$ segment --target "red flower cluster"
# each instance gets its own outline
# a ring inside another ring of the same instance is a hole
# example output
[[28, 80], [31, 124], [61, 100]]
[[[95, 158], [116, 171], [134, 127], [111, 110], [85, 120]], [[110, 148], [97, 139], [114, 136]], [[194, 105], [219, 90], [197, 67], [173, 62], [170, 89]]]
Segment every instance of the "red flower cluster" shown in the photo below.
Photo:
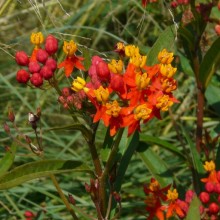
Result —
[[22, 69], [17, 72], [16, 78], [19, 83], [23, 83], [25, 84], [29, 82], [36, 87], [39, 87], [43, 85], [44, 80], [48, 80], [52, 78], [56, 69], [57, 69], [57, 63], [53, 56], [57, 51], [58, 49], [58, 42], [56, 38], [51, 35], [48, 36], [45, 41], [45, 47], [43, 50], [40, 45], [42, 44], [44, 40], [43, 36], [41, 32], [38, 33], [33, 33], [31, 36], [31, 43], [35, 45], [30, 58], [28, 56], [24, 51], [18, 51], [15, 56], [15, 59], [18, 65], [22, 66], [26, 66], [26, 69]]
[[172, 78], [176, 71], [176, 68], [172, 67], [171, 63], [173, 59], [173, 53], [168, 53], [165, 49], [158, 54], [158, 59], [160, 63], [152, 66], [146, 66], [146, 61], [147, 57], [140, 54], [139, 52], [139, 48], [133, 45], [122, 46], [122, 43], [119, 43], [120, 48], [119, 53], [121, 55], [123, 50], [125, 55], [124, 60], [113, 60], [107, 64], [101, 57], [95, 56], [92, 59], [92, 64], [88, 71], [90, 80], [86, 82], [85, 80], [79, 77], [72, 82], [72, 89], [77, 92], [83, 90], [85, 91], [91, 103], [95, 106], [96, 110], [93, 120], [94, 123], [102, 120], [105, 126], [110, 127], [110, 132], [111, 136], [115, 135], [119, 128], [128, 127], [128, 135], [131, 135], [134, 131], [139, 130], [142, 122], [145, 123], [154, 117], [161, 118], [160, 111], [167, 111], [174, 102], [179, 102], [173, 97], [172, 92], [177, 88], [176, 81]]

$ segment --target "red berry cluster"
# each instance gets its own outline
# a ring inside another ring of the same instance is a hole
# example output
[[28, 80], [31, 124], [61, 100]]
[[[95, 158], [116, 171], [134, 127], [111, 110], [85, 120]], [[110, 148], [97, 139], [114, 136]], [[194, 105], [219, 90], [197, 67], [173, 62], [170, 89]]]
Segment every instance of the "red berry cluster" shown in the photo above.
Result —
[[220, 171], [217, 171], [215, 175], [217, 177], [213, 179], [208, 178], [206, 183], [205, 184], [205, 191], [202, 191], [199, 196], [200, 200], [202, 203], [203, 214], [202, 215], [204, 220], [207, 219], [218, 220], [220, 217]]
[[73, 106], [78, 109], [81, 109], [82, 107], [82, 102], [86, 97], [86, 95], [84, 91], [81, 91], [77, 93], [70, 89], [71, 88], [66, 87], [62, 89], [62, 94], [63, 95], [59, 96], [58, 101], [62, 104], [65, 109], [67, 109]]
[[52, 78], [56, 69], [57, 69], [57, 63], [56, 59], [54, 59], [53, 55], [57, 52], [58, 48], [58, 42], [57, 40], [54, 36], [50, 35], [46, 38], [45, 42], [44, 49], [40, 48], [41, 47], [36, 47], [33, 49], [32, 56], [30, 57], [23, 51], [18, 51], [15, 56], [15, 59], [18, 65], [26, 67], [25, 69], [20, 69], [17, 73], [16, 78], [19, 83], [21, 83], [25, 84], [29, 82], [36, 87], [39, 87], [43, 85], [44, 81], [44, 80], [48, 80]]

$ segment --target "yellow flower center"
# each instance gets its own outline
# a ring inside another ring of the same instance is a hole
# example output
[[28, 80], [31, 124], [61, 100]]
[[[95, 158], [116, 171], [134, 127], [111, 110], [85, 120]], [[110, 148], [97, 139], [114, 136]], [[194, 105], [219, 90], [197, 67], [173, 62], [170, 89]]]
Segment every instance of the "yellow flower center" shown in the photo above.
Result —
[[86, 82], [83, 78], [79, 77], [78, 77], [73, 81], [71, 89], [77, 92], [82, 91], [80, 90], [84, 90], [86, 92], [88, 88], [85, 88]]
[[211, 172], [215, 170], [215, 163], [211, 160], [210, 162], [206, 161], [204, 165], [203, 165], [205, 170], [208, 172]]
[[131, 57], [136, 55], [139, 54], [139, 48], [133, 45], [128, 45], [126, 46], [125, 47], [125, 54], [127, 57]]
[[114, 59], [111, 61], [112, 62], [108, 64], [108, 67], [111, 72], [116, 74], [120, 73], [119, 74], [122, 72], [123, 68], [123, 61], [122, 60], [118, 60], [118, 61]]
[[150, 183], [149, 188], [151, 191], [158, 191], [160, 189], [160, 185], [158, 181], [156, 180], [154, 180], [154, 181]]
[[169, 78], [173, 76], [176, 72], [177, 68], [172, 67], [171, 64], [161, 64], [160, 69], [161, 74], [164, 76], [165, 76]]
[[169, 64], [173, 61], [174, 57], [173, 58], [173, 53], [169, 53], [166, 49], [163, 49], [163, 50], [159, 52], [158, 57], [159, 62], [163, 64]]
[[98, 102], [106, 103], [107, 99], [108, 101], [109, 95], [109, 91], [107, 87], [106, 89], [101, 86], [96, 90], [94, 90], [94, 92]]
[[116, 45], [116, 50], [123, 51], [125, 50], [125, 46], [123, 42], [118, 42]]
[[175, 80], [171, 78], [166, 78], [161, 80], [163, 90], [167, 93], [169, 93], [177, 88], [176, 84], [176, 80]]
[[131, 55], [130, 62], [131, 63], [137, 67], [140, 67], [141, 68], [146, 64], [147, 56], [141, 56], [140, 54], [136, 54], [132, 56]]
[[139, 90], [145, 89], [149, 84], [150, 80], [150, 78], [148, 77], [146, 72], [142, 74], [141, 73], [137, 73], [136, 75], [135, 82], [136, 80], [136, 84]]
[[44, 38], [42, 32], [37, 32], [39, 33], [32, 33], [30, 39], [31, 43], [34, 44], [36, 48], [39, 48], [40, 44], [42, 44], [44, 42]]
[[141, 119], [145, 120], [149, 118], [152, 111], [152, 109], [148, 108], [146, 104], [141, 104], [143, 105], [139, 105], [134, 111], [134, 118], [137, 120], [141, 120]]
[[174, 201], [178, 199], [178, 193], [176, 189], [172, 189], [174, 190], [168, 190], [167, 196], [168, 200]]
[[77, 50], [77, 46], [75, 42], [72, 40], [70, 42], [64, 41], [63, 50], [66, 55], [70, 57], [74, 55]]
[[170, 100], [168, 95], [163, 95], [157, 98], [157, 102], [156, 106], [157, 108], [162, 110], [163, 111], [167, 111], [169, 107], [173, 105], [173, 102]]
[[106, 105], [107, 111], [106, 109], [106, 114], [107, 114], [114, 117], [118, 117], [119, 113], [121, 109], [121, 108], [118, 103], [117, 100], [115, 100], [111, 103], [107, 103]]

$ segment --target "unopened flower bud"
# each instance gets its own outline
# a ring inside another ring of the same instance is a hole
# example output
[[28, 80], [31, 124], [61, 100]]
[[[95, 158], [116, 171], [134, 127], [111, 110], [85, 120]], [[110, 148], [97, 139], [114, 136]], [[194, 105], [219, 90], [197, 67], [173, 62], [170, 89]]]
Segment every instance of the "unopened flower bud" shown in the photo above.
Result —
[[66, 99], [62, 96], [59, 96], [58, 101], [62, 104], [66, 103]]
[[201, 202], [205, 204], [209, 202], [210, 198], [209, 193], [205, 192], [201, 192], [199, 196], [199, 197], [201, 201]]
[[39, 72], [41, 67], [39, 63], [35, 61], [31, 61], [28, 66], [30, 72], [33, 73]]
[[32, 141], [31, 140], [26, 134], [25, 136], [25, 140], [27, 144], [31, 144]]
[[33, 212], [29, 211], [25, 211], [24, 215], [26, 218], [31, 220], [34, 216], [35, 218], [35, 214]]
[[101, 63], [100, 61], [96, 67], [97, 74], [101, 81], [109, 81], [110, 77], [110, 72], [108, 66], [108, 64], [103, 61]]
[[43, 83], [43, 79], [41, 75], [38, 73], [33, 73], [33, 74], [30, 80], [32, 84], [36, 87], [40, 87]]
[[213, 183], [211, 182], [207, 182], [205, 185], [205, 187], [206, 191], [210, 193], [214, 191], [215, 187]]
[[54, 36], [50, 35], [46, 38], [45, 47], [45, 49], [49, 55], [52, 55], [56, 53], [58, 49], [58, 42], [56, 38]]
[[220, 183], [216, 183], [215, 185], [214, 192], [218, 194], [220, 194]]
[[212, 214], [217, 214], [219, 211], [219, 206], [214, 202], [212, 202], [209, 206], [209, 212]]
[[30, 77], [29, 71], [28, 73], [26, 70], [22, 69], [18, 71], [16, 75], [16, 80], [20, 83], [24, 83], [25, 84], [29, 81]]
[[48, 80], [52, 78], [53, 76], [53, 72], [48, 66], [44, 66], [41, 68], [40, 75], [46, 80]]
[[220, 171], [217, 171], [217, 175], [216, 173], [217, 179], [219, 182], [220, 184]]
[[116, 202], [121, 202], [121, 197], [119, 193], [115, 192], [113, 192], [114, 200], [115, 198]]
[[15, 116], [12, 109], [9, 109], [8, 114], [8, 119], [12, 122], [14, 122], [15, 118]]
[[10, 128], [6, 122], [5, 122], [3, 126], [5, 132], [9, 134], [10, 132]]
[[48, 58], [45, 64], [45, 66], [49, 67], [53, 72], [57, 69], [57, 64], [56, 60], [55, 60], [52, 58]]
[[74, 204], [75, 206], [76, 202], [74, 198], [73, 195], [70, 194], [68, 195], [69, 201], [73, 206]]
[[216, 25], [215, 26], [215, 31], [217, 35], [220, 35], [220, 25], [218, 24]]
[[25, 66], [27, 66], [29, 62], [29, 59], [27, 55], [24, 51], [18, 51], [15, 56], [15, 59], [18, 65]]
[[41, 49], [40, 48], [37, 52], [36, 56], [37, 60], [38, 62], [39, 60], [39, 62], [44, 64], [47, 60], [48, 58], [48, 54], [45, 50]]
[[70, 88], [66, 87], [65, 86], [62, 90], [62, 95], [65, 97], [69, 97], [67, 96], [71, 95], [71, 93]]
[[71, 95], [69, 96], [68, 96], [66, 100], [68, 104], [73, 104], [74, 99], [73, 98]]

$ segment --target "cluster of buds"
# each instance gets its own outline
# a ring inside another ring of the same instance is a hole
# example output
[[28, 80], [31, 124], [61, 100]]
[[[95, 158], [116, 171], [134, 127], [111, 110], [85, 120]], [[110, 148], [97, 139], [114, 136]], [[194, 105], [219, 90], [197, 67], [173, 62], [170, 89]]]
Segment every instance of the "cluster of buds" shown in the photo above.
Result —
[[213, 161], [207, 162], [209, 161], [206, 161], [204, 167], [204, 168], [209, 174], [207, 178], [204, 178], [200, 180], [205, 183], [205, 191], [201, 192], [199, 196], [200, 200], [202, 203], [203, 212], [201, 220], [202, 219], [211, 219], [216, 220], [220, 218], [220, 171], [216, 171], [215, 163]]
[[103, 120], [105, 126], [110, 128], [110, 135], [114, 136], [119, 128], [128, 127], [128, 136], [132, 134], [135, 130], [140, 130], [140, 124], [148, 122], [153, 117], [161, 118], [160, 111], [167, 111], [174, 102], [179, 102], [173, 97], [172, 92], [177, 88], [176, 81], [173, 77], [177, 69], [171, 66], [171, 62], [174, 60], [173, 53], [169, 53], [166, 49], [162, 50], [158, 55], [158, 59], [159, 63], [152, 66], [147, 66], [146, 61], [147, 57], [140, 54], [139, 48], [133, 45], [125, 45], [121, 42], [117, 44], [116, 51], [122, 59], [117, 60], [113, 59], [108, 64], [105, 60], [98, 56], [94, 56], [92, 59], [92, 64], [88, 71], [88, 78], [86, 79], [78, 77], [73, 81], [71, 89], [76, 92], [84, 91], [90, 101], [96, 110], [93, 119], [94, 124], [100, 120]]
[[81, 109], [82, 107], [82, 103], [86, 96], [84, 91], [81, 91], [77, 93], [70, 89], [71, 88], [66, 87], [62, 89], [62, 94], [63, 95], [59, 96], [58, 100], [63, 106], [66, 109], [73, 107], [75, 107], [77, 109]]
[[172, 8], [175, 8], [179, 6], [187, 5], [191, 2], [188, 0], [175, 0], [170, 3], [170, 4]]
[[43, 45], [44, 39], [43, 34], [40, 32], [36, 33], [32, 33], [31, 37], [30, 38], [31, 43], [35, 45], [34, 48], [30, 57], [23, 51], [18, 51], [15, 56], [15, 59], [18, 65], [22, 66], [27, 68], [20, 69], [17, 73], [16, 78], [19, 83], [27, 84], [30, 81], [31, 84], [36, 87], [40, 87], [44, 84], [44, 80], [49, 80], [53, 77], [54, 73], [57, 68], [57, 62], [54, 56], [58, 49], [58, 43], [57, 39], [53, 36], [51, 35], [47, 36], [46, 41], [45, 39], [44, 50], [41, 46], [42, 43]]

